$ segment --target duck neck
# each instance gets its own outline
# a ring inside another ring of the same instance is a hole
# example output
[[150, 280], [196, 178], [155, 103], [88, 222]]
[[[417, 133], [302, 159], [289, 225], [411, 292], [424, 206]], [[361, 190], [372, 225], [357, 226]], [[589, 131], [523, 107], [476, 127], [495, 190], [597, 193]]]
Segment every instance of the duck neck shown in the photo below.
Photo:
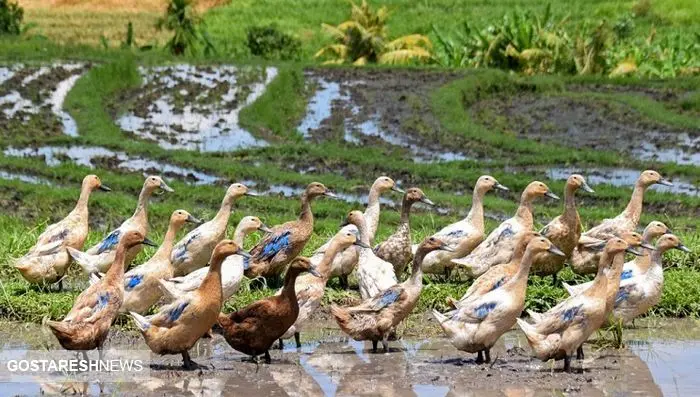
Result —
[[243, 247], [245, 237], [250, 233], [243, 227], [237, 227], [234, 232], [233, 236], [233, 240], [239, 247]]
[[637, 182], [634, 189], [630, 200], [626, 208], [623, 213], [625, 217], [631, 219], [634, 224], [638, 224], [641, 215], [643, 203], [643, 199], [646, 187], [643, 183]]
[[662, 268], [662, 260], [663, 256], [667, 249], [661, 247], [657, 247], [655, 250], [651, 251], [650, 255], [649, 253], [650, 258], [648, 266], [648, 268]]
[[201, 295], [212, 297], [216, 300], [221, 301], [223, 293], [222, 292], [221, 270], [222, 264], [225, 258], [218, 255], [214, 254], [210, 262], [208, 271], [204, 279], [198, 289]]
[[513, 277], [509, 280], [510, 288], [514, 286], [520, 286], [524, 287], [527, 285], [527, 281], [530, 269], [535, 255], [531, 249], [526, 249], [521, 261], [517, 271]]
[[364, 219], [363, 219], [355, 225], [357, 226], [360, 237], [360, 241], [368, 245], [370, 245], [370, 237], [367, 225]]
[[313, 224], [314, 220], [312, 211], [311, 206], [312, 197], [310, 197], [305, 191], [301, 196], [301, 212], [299, 218], [300, 221], [307, 224]]
[[575, 222], [580, 229], [580, 221], [578, 212], [576, 207], [575, 194], [577, 187], [572, 185], [567, 185], [565, 191], [565, 210], [563, 214], [564, 218], [571, 222]]
[[235, 199], [233, 195], [226, 194], [222, 201], [220, 208], [217, 213], [213, 220], [213, 222], [219, 226], [223, 225], [224, 231], [227, 224], [232, 211], [232, 209]]
[[368, 215], [371, 221], [367, 226], [368, 230], [371, 237], [375, 235], [378, 227], [380, 210], [380, 197], [381, 193], [379, 187], [373, 185], [370, 190], [368, 197], [368, 204], [366, 208], [364, 213], [367, 218]]
[[413, 259], [412, 266], [412, 270], [411, 275], [409, 279], [409, 283], [413, 285], [422, 285], [423, 276], [423, 272], [421, 264], [422, 264], [424, 257], [429, 253], [421, 249], [418, 249]]
[[471, 208], [465, 220], [471, 225], [478, 230], [483, 233], [484, 231], [484, 219], [483, 204], [483, 200], [485, 193], [480, 190], [482, 189], [476, 188], [473, 193], [473, 197], [472, 204]]
[[530, 227], [526, 227], [526, 229], [530, 229], [533, 224], [533, 211], [532, 207], [533, 197], [523, 192], [520, 203], [515, 216], [519, 219], [521, 223], [526, 225], [530, 225]]
[[605, 269], [610, 265], [611, 259], [605, 250], [600, 256], [600, 260], [595, 278], [594, 278], [592, 286], [585, 291], [588, 296], [599, 296], [602, 290], [602, 294], [606, 291], [608, 278], [607, 278]]
[[93, 189], [89, 185], [85, 184], [81, 188], [80, 196], [71, 214], [79, 215], [83, 217], [87, 220], [88, 212], [88, 207], [89, 199]]
[[402, 204], [400, 220], [400, 224], [407, 225], [409, 224], [410, 210], [414, 203], [414, 201], [410, 200], [405, 197], [403, 198]]
[[[150, 260], [158, 259], [157, 260], [170, 258], [172, 251], [176, 238], [177, 233], [180, 229], [182, 225], [178, 223], [170, 223], [165, 235], [162, 243], [156, 252]], [[168, 259], [168, 263], [172, 264]]]
[[297, 300], [296, 296], [295, 283], [297, 278], [301, 272], [298, 268], [290, 267], [287, 272], [285, 276], [284, 283], [282, 291], [282, 295], [288, 299], [296, 304]]
[[126, 257], [127, 249], [124, 244], [119, 244], [116, 249], [114, 261], [108, 270], [103, 279], [106, 284], [111, 284], [115, 285], [117, 284], [122, 285], [122, 282], [125, 271], [125, 267], [129, 265], [126, 263]]
[[152, 194], [152, 190], [145, 186], [141, 190], [138, 200], [137, 206], [134, 213], [132, 217], [147, 225], [148, 219], [147, 209], [150, 198]]
[[320, 262], [316, 268], [321, 275], [321, 276], [325, 282], [329, 279], [331, 270], [331, 265], [335, 257], [340, 250], [340, 244], [335, 242], [336, 241], [332, 241], [328, 247], [325, 251], [323, 256]]

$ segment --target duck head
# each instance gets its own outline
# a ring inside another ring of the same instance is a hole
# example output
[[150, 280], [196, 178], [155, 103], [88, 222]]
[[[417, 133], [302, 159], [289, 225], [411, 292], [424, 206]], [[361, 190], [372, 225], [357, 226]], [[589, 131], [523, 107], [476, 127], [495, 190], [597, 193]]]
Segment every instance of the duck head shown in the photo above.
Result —
[[550, 240], [545, 237], [540, 235], [541, 236], [532, 236], [527, 246], [527, 250], [535, 253], [548, 252], [555, 255], [562, 256], [566, 256], [566, 254], [553, 244]]
[[352, 245], [356, 245], [365, 248], [371, 248], [369, 245], [365, 244], [360, 241], [359, 230], [354, 225], [351, 227], [342, 229], [333, 237], [332, 242], [333, 244], [337, 244], [340, 250], [344, 250]]
[[636, 182], [644, 187], [648, 187], [654, 184], [659, 184], [667, 186], [674, 186], [671, 182], [663, 178], [657, 171], [651, 170], [644, 170]]
[[273, 231], [261, 221], [258, 217], [254, 216], [246, 216], [240, 220], [238, 227], [240, 227], [245, 234], [250, 234], [258, 230], [264, 233], [269, 233]]
[[374, 190], [376, 189], [380, 194], [386, 192], [390, 190], [400, 193], [404, 193], [404, 191], [398, 187], [393, 179], [386, 176], [381, 176], [376, 179], [371, 188]]
[[521, 257], [530, 242], [533, 238], [544, 237], [539, 232], [526, 230], [520, 232], [516, 237], [516, 248], [514, 252], [520, 252]]
[[314, 266], [308, 258], [302, 257], [296, 257], [292, 262], [290, 266], [288, 271], [294, 271], [298, 273], [307, 272], [311, 274], [316, 277], [321, 277], [321, 275]]
[[428, 199], [427, 197], [421, 189], [416, 187], [412, 187], [406, 191], [404, 197], [404, 201], [408, 203], [415, 203], [420, 202], [426, 204], [430, 206], [435, 206], [435, 203]]
[[228, 188], [226, 194], [227, 197], [238, 198], [245, 196], [258, 196], [259, 194], [255, 192], [249, 190], [248, 187], [240, 183], [232, 183]]
[[578, 174], [572, 174], [567, 180], [567, 188], [575, 190], [581, 189], [589, 193], [595, 193], [595, 191], [586, 183], [585, 179], [582, 175]]
[[82, 186], [88, 188], [92, 191], [97, 190], [101, 190], [107, 192], [111, 191], [111, 188], [103, 184], [98, 176], [93, 174], [85, 176], [82, 182]]
[[663, 223], [659, 221], [651, 221], [646, 227], [643, 232], [643, 236], [646, 241], [651, 241], [651, 240], [668, 233], [672, 233], [672, 231]]
[[[605, 244], [604, 250], [609, 257], [613, 256], [626, 251], [628, 252], [635, 253], [635, 252], [625, 240], [618, 237], [614, 237], [607, 240]], [[605, 265], [602, 260], [599, 263]]]
[[475, 190], [484, 193], [489, 191], [493, 189], [503, 190], [504, 191], [509, 191], [509, 188], [499, 183], [493, 176], [487, 175], [482, 175], [477, 181], [475, 186]]
[[174, 190], [165, 183], [161, 177], [153, 175], [146, 177], [144, 184], [144, 189], [150, 192], [158, 192], [158, 194], [162, 194], [164, 192], [174, 192]]
[[[622, 233], [619, 237], [623, 239], [631, 248], [638, 247], [642, 247], [647, 249], [654, 250], [654, 247], [649, 244], [644, 242], [642, 235], [636, 232], [632, 231], [628, 231]], [[628, 251], [636, 255], [641, 255], [641, 253], [634, 251]]]
[[251, 258], [251, 254], [244, 250], [239, 246], [232, 240], [228, 239], [224, 239], [216, 245], [212, 254], [212, 258], [217, 258], [220, 260], [232, 255], [239, 255], [245, 258]]
[[341, 224], [341, 227], [349, 225], [354, 225], [360, 230], [364, 228], [366, 224], [365, 223], [364, 215], [361, 211], [357, 210], [353, 210], [348, 213], [345, 219]]
[[687, 253], [693, 252], [683, 244], [677, 236], [669, 233], [663, 235], [657, 240], [656, 245], [656, 249], [662, 253], [670, 249], [677, 249]]
[[127, 231], [121, 238], [119, 243], [124, 246], [128, 249], [142, 244], [152, 246], [157, 248], [157, 244], [147, 238], [137, 231]]
[[192, 223], [196, 225], [199, 225], [203, 223], [203, 221], [193, 216], [185, 210], [179, 209], [180, 210], [175, 210], [172, 214], [170, 219], [170, 223], [174, 225], [181, 226], [187, 223]]
[[452, 252], [455, 250], [448, 246], [441, 240], [437, 238], [433, 237], [428, 237], [418, 246], [418, 251], [422, 252], [425, 254], [437, 250], [442, 250]]
[[522, 195], [521, 200], [531, 200], [535, 198], [545, 196], [557, 200], [560, 198], [552, 192], [547, 185], [542, 182], [538, 181], [533, 181], [527, 186]]
[[321, 183], [317, 182], [311, 182], [306, 188], [303, 194], [308, 198], [311, 199], [321, 196], [325, 196], [333, 198], [338, 198], [336, 194], [329, 190], [326, 186]]

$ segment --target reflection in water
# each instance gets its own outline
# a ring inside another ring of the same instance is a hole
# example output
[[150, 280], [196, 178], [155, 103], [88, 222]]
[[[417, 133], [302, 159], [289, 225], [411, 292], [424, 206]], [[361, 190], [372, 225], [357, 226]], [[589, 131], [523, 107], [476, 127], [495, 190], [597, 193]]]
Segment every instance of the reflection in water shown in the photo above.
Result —
[[696, 379], [700, 371], [700, 361], [697, 354], [700, 350], [700, 341], [667, 341], [654, 339], [649, 341], [642, 342], [634, 341], [628, 343], [630, 349], [638, 355], [647, 364], [656, 384], [658, 384], [665, 396], [700, 396], [700, 385]]

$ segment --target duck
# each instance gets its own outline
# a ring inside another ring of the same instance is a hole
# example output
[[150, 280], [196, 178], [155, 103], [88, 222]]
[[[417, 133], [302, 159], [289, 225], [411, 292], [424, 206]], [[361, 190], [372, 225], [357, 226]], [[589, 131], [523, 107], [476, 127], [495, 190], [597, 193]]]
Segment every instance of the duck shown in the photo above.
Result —
[[[222, 334], [229, 345], [236, 350], [250, 356], [252, 361], [257, 363], [257, 357], [263, 355], [266, 363], [271, 363], [269, 350], [272, 346], [295, 322], [299, 313], [299, 308], [296, 293], [296, 280], [301, 273], [307, 272], [316, 277], [321, 277], [308, 258], [302, 257], [295, 257], [291, 262], [285, 275], [283, 291], [279, 294], [259, 300], [235, 312], [229, 314], [219, 313], [217, 323], [218, 327], [214, 327], [214, 331]], [[320, 187], [315, 187], [312, 194], [322, 194]]]
[[156, 245], [136, 230], [130, 230], [123, 233], [116, 245], [114, 262], [105, 275], [100, 281], [90, 286], [77, 297], [71, 310], [61, 321], [53, 321], [45, 317], [42, 321], [56, 337], [63, 348], [67, 350], [89, 350], [98, 349], [101, 359], [101, 350], [110, 328], [122, 304], [124, 295], [123, 278], [127, 260], [128, 252], [138, 245]]
[[606, 273], [612, 273], [617, 266], [621, 269], [625, 251], [638, 255], [622, 238], [614, 237], [606, 241], [603, 253], [600, 257], [599, 268], [592, 286], [581, 294], [567, 298], [545, 313], [539, 316], [539, 321], [531, 324], [519, 318], [516, 322], [525, 335], [536, 357], [543, 361], [552, 359], [559, 360], [564, 360], [564, 372], [571, 372], [571, 358], [573, 354], [604, 322], [606, 318], [606, 304], [609, 280]]
[[462, 307], [467, 303], [503, 286], [507, 282], [517, 273], [520, 268], [526, 250], [530, 241], [534, 238], [543, 237], [539, 232], [523, 230], [516, 237], [517, 241], [513, 255], [511, 259], [508, 263], [500, 264], [492, 267], [476, 279], [458, 302], [452, 298], [448, 298], [448, 302], [455, 308]]
[[439, 249], [450, 250], [450, 248], [437, 238], [428, 237], [420, 245], [413, 258], [411, 275], [407, 280], [389, 288], [353, 307], [343, 307], [336, 305], [331, 305], [331, 313], [342, 331], [357, 341], [371, 340], [373, 345], [372, 352], [376, 354], [378, 342], [382, 342], [384, 353], [388, 352], [388, 338], [392, 330], [412, 312], [418, 301], [422, 288], [423, 273], [421, 267], [421, 263], [426, 254]]
[[582, 234], [580, 243], [573, 251], [570, 263], [572, 270], [578, 274], [586, 274], [595, 273], [600, 253], [593, 248], [587, 248], [587, 246], [591, 246], [590, 241], [595, 239], [602, 240], [606, 240], [613, 236], [619, 236], [626, 231], [632, 231], [638, 226], [643, 208], [643, 200], [645, 191], [651, 186], [658, 184], [672, 187], [672, 183], [663, 178], [659, 173], [653, 170], [645, 170], [640, 175], [636, 182], [631, 198], [625, 210], [614, 218], [604, 220], [598, 225], [594, 227]]
[[335, 198], [339, 197], [320, 182], [312, 182], [305, 189], [301, 196], [301, 212], [298, 219], [273, 227], [272, 232], [267, 234], [251, 251], [252, 258], [249, 267], [244, 274], [249, 278], [278, 276], [292, 260], [300, 254], [313, 233], [314, 219], [310, 203], [315, 199], [322, 196]]
[[648, 261], [644, 261], [637, 267], [636, 272], [628, 277], [623, 277], [616, 295], [612, 315], [613, 321], [619, 321], [625, 324], [644, 314], [651, 308], [658, 304], [662, 293], [664, 280], [662, 259], [665, 252], [671, 249], [677, 249], [686, 253], [692, 252], [685, 246], [678, 237], [672, 234], [664, 234], [657, 241], [654, 249], [651, 253]]
[[36, 242], [25, 255], [14, 261], [14, 266], [20, 273], [24, 279], [33, 284], [49, 284], [58, 283], [58, 289], [62, 290], [62, 280], [71, 262], [71, 258], [66, 248], [79, 250], [83, 248], [89, 229], [88, 219], [89, 215], [88, 204], [92, 191], [99, 190], [107, 192], [112, 190], [103, 183], [98, 176], [93, 174], [83, 177], [79, 198], [73, 210], [63, 219], [48, 226], [38, 237]]
[[[648, 224], [643, 233], [642, 238], [643, 244], [640, 250], [643, 255], [639, 256], [635, 256], [633, 260], [624, 263], [621, 275], [621, 281], [630, 278], [636, 275], [643, 275], [651, 265], [651, 255], [653, 251], [648, 248], [653, 248], [653, 240], [662, 235], [667, 233], [671, 233], [670, 229], [663, 223], [658, 221], [653, 221]], [[588, 282], [575, 285], [570, 285], [566, 283], [561, 283], [569, 295], [575, 295], [580, 293], [591, 286], [592, 282]]]
[[411, 207], [416, 203], [420, 202], [432, 207], [436, 204], [429, 199], [421, 189], [414, 187], [408, 189], [405, 193], [402, 201], [400, 221], [396, 231], [383, 242], [374, 247], [374, 254], [393, 265], [395, 274], [399, 276], [403, 273], [407, 265], [413, 257], [410, 231], [410, 224], [409, 220]]
[[[114, 261], [116, 251], [116, 247], [121, 236], [128, 231], [134, 230], [139, 232], [144, 236], [148, 234], [149, 228], [147, 207], [151, 196], [157, 191], [174, 193], [174, 190], [165, 183], [161, 177], [153, 175], [145, 177], [146, 178], [139, 196], [137, 206], [132, 216], [121, 224], [118, 228], [110, 232], [105, 238], [85, 252], [69, 247], [67, 249], [72, 258], [78, 263], [86, 274], [99, 273], [105, 273]], [[137, 245], [127, 252], [126, 259], [127, 267], [142, 249], [142, 245]]]
[[233, 183], [228, 187], [218, 211], [214, 218], [202, 224], [198, 227], [186, 234], [175, 246], [171, 254], [171, 261], [175, 269], [174, 276], [182, 276], [205, 266], [208, 262], [215, 246], [224, 238], [234, 202], [244, 196], [257, 196], [257, 193], [252, 192], [244, 185], [240, 183]]
[[576, 207], [575, 194], [580, 188], [588, 193], [596, 193], [587, 183], [584, 177], [579, 174], [574, 174], [569, 176], [566, 182], [564, 196], [564, 202], [565, 208], [563, 214], [556, 217], [539, 232], [551, 241], [556, 246], [567, 255], [564, 257], [546, 252], [544, 252], [535, 259], [532, 269], [533, 274], [544, 276], [552, 275], [552, 285], [557, 285], [557, 273], [563, 268], [565, 263], [571, 256], [574, 249], [577, 245], [581, 235], [582, 228], [580, 218]]
[[225, 259], [231, 255], [250, 256], [232, 240], [222, 240], [214, 247], [205, 279], [196, 290], [189, 294], [184, 295], [168, 305], [161, 307], [156, 314], [146, 317], [134, 312], [129, 313], [142, 334], [148, 347], [155, 353], [161, 355], [168, 355], [181, 354], [183, 359], [183, 368], [188, 369], [198, 368], [198, 364], [192, 361], [188, 352], [200, 338], [206, 334], [217, 321], [223, 303], [221, 279], [221, 269]]
[[[376, 256], [373, 250], [359, 247], [359, 258], [358, 256], [357, 274], [358, 286], [361, 297], [364, 300], [368, 299], [398, 283], [393, 264], [390, 263]], [[343, 226], [354, 225], [358, 228], [361, 242], [369, 246], [369, 237], [367, 232], [367, 228], [363, 213], [358, 210], [354, 210], [348, 213]]]
[[[372, 243], [378, 227], [380, 211], [380, 197], [384, 192], [392, 191], [403, 194], [405, 192], [397, 186], [394, 180], [386, 176], [381, 176], [375, 180], [370, 189], [368, 197], [368, 204], [364, 211], [364, 215], [367, 225], [368, 244]], [[345, 250], [337, 254], [331, 266], [330, 278], [339, 278], [340, 284], [342, 288], [348, 288], [348, 277], [355, 268], [358, 262], [359, 254], [359, 247], [351, 246]], [[314, 251], [310, 258], [313, 264], [317, 266], [324, 256], [325, 251], [328, 247], [332, 238]], [[347, 225], [348, 232], [358, 226]]]
[[475, 278], [482, 274], [492, 266], [510, 261], [516, 244], [515, 235], [522, 230], [532, 230], [534, 222], [532, 208], [533, 201], [537, 198], [544, 196], [556, 200], [560, 199], [551, 191], [547, 185], [539, 181], [532, 181], [525, 189], [521, 195], [520, 204], [515, 215], [502, 223], [489, 234], [487, 238], [468, 255], [459, 259], [452, 259], [452, 264], [464, 269], [470, 277]]
[[[348, 227], [344, 227], [330, 240], [330, 244], [325, 251], [322, 260], [317, 264], [312, 261], [312, 265], [319, 273], [321, 277], [316, 277], [310, 274], [304, 274], [298, 277], [295, 284], [295, 288], [299, 309], [299, 313], [295, 322], [279, 339], [279, 348], [282, 349], [284, 344], [283, 340], [294, 336], [297, 348], [301, 348], [300, 333], [304, 326], [308, 321], [310, 316], [320, 307], [322, 299], [324, 295], [326, 285], [330, 277], [331, 269], [332, 264], [336, 256], [341, 254], [348, 248], [354, 245], [365, 248], [371, 248], [360, 240], [359, 231], [353, 224]], [[284, 291], [284, 287], [277, 292], [278, 296]]]
[[154, 255], [145, 263], [129, 270], [124, 277], [124, 300], [119, 312], [136, 312], [142, 314], [149, 310], [162, 296], [159, 289], [159, 280], [172, 277], [174, 270], [170, 258], [177, 233], [186, 223], [200, 224], [203, 222], [184, 210], [178, 209], [173, 212], [170, 218], [169, 225], [162, 243]]
[[[483, 175], [477, 180], [473, 192], [472, 206], [466, 217], [459, 221], [444, 227], [432, 236], [444, 241], [453, 251], [436, 250], [428, 254], [424, 259], [422, 264], [424, 273], [449, 275], [453, 266], [450, 259], [462, 258], [471, 253], [478, 244], [482, 242], [485, 236], [483, 199], [488, 192], [494, 189], [509, 191], [507, 187], [498, 182], [495, 178], [489, 175]], [[414, 245], [412, 249], [414, 253], [419, 245]]]
[[[192, 272], [184, 276], [160, 280], [160, 287], [163, 292], [164, 300], [171, 301], [178, 298], [199, 288], [209, 271], [208, 267], [203, 267]], [[237, 255], [231, 255], [226, 258], [222, 266], [221, 275], [222, 281], [223, 301], [225, 302], [237, 292], [243, 277], [244, 270], [249, 265], [250, 259], [249, 257]], [[246, 216], [239, 221], [234, 233], [233, 240], [238, 246], [243, 247], [245, 236], [257, 231], [267, 233], [272, 232], [257, 216]]]
[[[555, 255], [566, 255], [542, 235], [535, 237], [530, 232], [524, 235], [530, 237], [525, 252], [519, 264], [517, 272], [513, 275], [499, 287], [466, 302], [457, 309], [445, 314], [439, 313], [436, 309], [431, 312], [453, 345], [459, 350], [478, 354], [476, 363], [487, 363], [491, 361], [490, 350], [499, 338], [513, 327], [524, 308], [529, 271], [535, 257], [544, 252], [549, 252]], [[521, 237], [520, 242], [526, 240]]]

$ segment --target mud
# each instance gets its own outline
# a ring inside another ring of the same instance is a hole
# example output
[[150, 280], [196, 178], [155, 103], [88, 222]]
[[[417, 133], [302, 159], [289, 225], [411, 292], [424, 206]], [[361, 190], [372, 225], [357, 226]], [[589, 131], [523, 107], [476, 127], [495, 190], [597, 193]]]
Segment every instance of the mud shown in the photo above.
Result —
[[438, 73], [425, 71], [325, 69], [308, 71], [306, 77], [312, 94], [309, 100], [306, 113], [297, 129], [305, 139], [315, 142], [329, 140], [342, 141], [349, 145], [371, 145], [412, 159], [417, 162], [452, 161], [472, 158], [468, 151], [469, 143], [453, 136], [447, 138], [441, 131], [440, 124], [430, 110], [430, 94], [432, 90], [461, 76], [455, 73]]
[[123, 93], [116, 101], [116, 110], [122, 113], [117, 119], [117, 123], [124, 131], [154, 142], [166, 149], [181, 149], [214, 152], [232, 151], [245, 148], [267, 146], [266, 137], [256, 137], [238, 125], [238, 118], [240, 111], [257, 100], [277, 74], [277, 68], [238, 68], [231, 66], [204, 67], [180, 64], [180, 65], [146, 68], [139, 68], [144, 80], [143, 86], [135, 91]]
[[[639, 328], [624, 330], [628, 348], [598, 350], [590, 344], [585, 345], [586, 360], [574, 364], [574, 374], [561, 373], [559, 362], [554, 366], [531, 358], [528, 347], [520, 332], [514, 330], [505, 334], [493, 349], [494, 363], [478, 366], [471, 355], [459, 352], [441, 337], [420, 337], [438, 326], [431, 321], [412, 321], [409, 330], [400, 340], [391, 342], [389, 353], [371, 354], [369, 344], [347, 340], [332, 322], [323, 320], [315, 323], [302, 336], [303, 347], [297, 350], [288, 343], [283, 351], [272, 350], [272, 365], [241, 362], [243, 355], [231, 349], [220, 336], [200, 340], [190, 353], [203, 369], [185, 372], [179, 368], [181, 358], [152, 356], [148, 380], [135, 383], [77, 383], [51, 384], [27, 379], [2, 385], [8, 394], [54, 394], [57, 390], [84, 391], [88, 394], [165, 395], [252, 395], [329, 396], [364, 395], [473, 396], [601, 396], [606, 395], [627, 396], [696, 395], [700, 387], [696, 374], [700, 364], [694, 359], [700, 348], [700, 328], [696, 320], [641, 321]], [[31, 349], [59, 349], [54, 336], [35, 325], [7, 323], [0, 326], [4, 352], [20, 352]], [[107, 344], [107, 348], [146, 349], [141, 336], [134, 332], [113, 330]]]
[[575, 92], [593, 92], [609, 94], [615, 94], [619, 93], [626, 94], [632, 94], [645, 97], [664, 104], [668, 108], [680, 113], [685, 113], [693, 115], [700, 115], [697, 111], [690, 109], [683, 105], [683, 102], [693, 94], [693, 91], [682, 90], [658, 87], [648, 87], [632, 85], [612, 84], [572, 84], [567, 86], [567, 90]]
[[[524, 139], [549, 142], [565, 146], [622, 152], [636, 159], [692, 165], [700, 163], [700, 130], [684, 131], [675, 129], [647, 120], [634, 110], [620, 104], [602, 101], [573, 99], [561, 96], [537, 96], [530, 94], [522, 94], [517, 96], [493, 98], [479, 102], [471, 107], [472, 114], [486, 126], [494, 128], [504, 128]], [[494, 115], [501, 115], [507, 121], [502, 125], [497, 125], [499, 120]]]
[[41, 66], [28, 66], [20, 64], [9, 66], [0, 66], [0, 131], [7, 131], [1, 134], [12, 134], [7, 137], [22, 135], [40, 138], [62, 135], [78, 136], [77, 125], [71, 116], [63, 110], [63, 103], [68, 93], [75, 83], [90, 66], [86, 64], [57, 64]]

